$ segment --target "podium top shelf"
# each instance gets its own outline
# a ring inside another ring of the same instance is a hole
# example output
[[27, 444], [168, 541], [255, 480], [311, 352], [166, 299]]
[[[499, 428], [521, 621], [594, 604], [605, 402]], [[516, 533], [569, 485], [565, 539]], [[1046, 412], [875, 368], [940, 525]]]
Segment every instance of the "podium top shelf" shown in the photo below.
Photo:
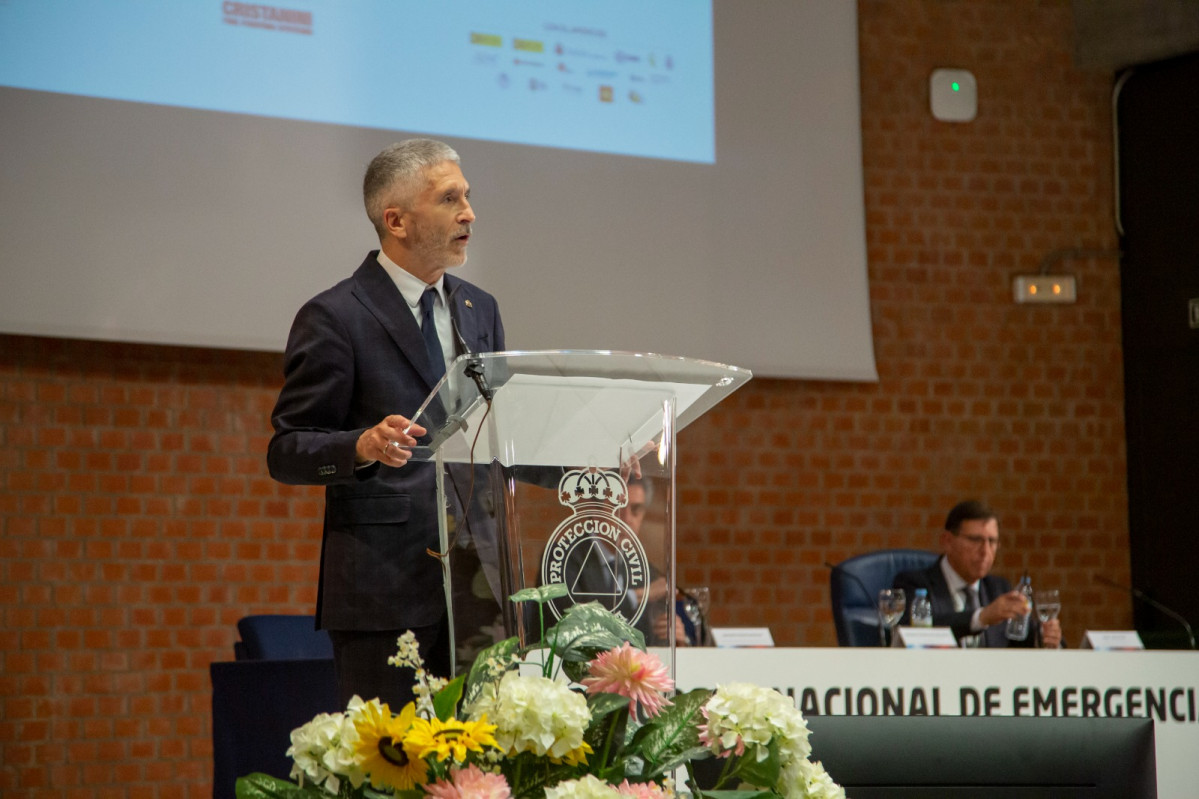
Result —
[[650, 446], [673, 424], [675, 433], [691, 423], [753, 377], [749, 370], [701, 360], [647, 353], [581, 350], [484, 352], [458, 357], [412, 419], [430, 431], [430, 441], [413, 452], [416, 459], [432, 459], [439, 453], [445, 462], [486, 463], [497, 460], [507, 465], [617, 466], [625, 458]]

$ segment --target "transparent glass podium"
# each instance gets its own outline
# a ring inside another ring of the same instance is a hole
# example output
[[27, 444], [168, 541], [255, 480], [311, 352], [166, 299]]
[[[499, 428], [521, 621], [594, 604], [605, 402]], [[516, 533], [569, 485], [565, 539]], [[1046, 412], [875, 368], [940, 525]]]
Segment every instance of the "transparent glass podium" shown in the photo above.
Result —
[[644, 353], [575, 350], [487, 353], [458, 357], [412, 419], [428, 431], [412, 457], [437, 462], [441, 551], [434, 553], [443, 571], [457, 673], [469, 667], [477, 653], [497, 640], [517, 635], [523, 644], [539, 639], [541, 621], [535, 608], [519, 607], [506, 598], [525, 587], [564, 583], [569, 594], [545, 607], [545, 626], [551, 626], [571, 604], [594, 601], [623, 617], [645, 635], [647, 645], [672, 647], [688, 630], [682, 616], [676, 617], [675, 568], [676, 434], [752, 378], [748, 370], [705, 361]]

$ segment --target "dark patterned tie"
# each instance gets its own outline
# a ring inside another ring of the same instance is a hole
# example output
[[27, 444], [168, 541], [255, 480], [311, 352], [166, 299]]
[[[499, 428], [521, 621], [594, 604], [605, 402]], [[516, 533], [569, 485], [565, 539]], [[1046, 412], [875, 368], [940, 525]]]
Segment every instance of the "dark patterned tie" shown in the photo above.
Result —
[[439, 380], [445, 374], [446, 368], [444, 357], [433, 316], [433, 307], [436, 296], [436, 289], [428, 288], [422, 295], [420, 301], [422, 312], [422, 332], [435, 378]]
[[[963, 589], [965, 609], [971, 613], [971, 614], [980, 607], [977, 589], [968, 585]], [[985, 636], [981, 633], [975, 635], [971, 635], [963, 637], [963, 645], [968, 648], [977, 648], [985, 645]]]

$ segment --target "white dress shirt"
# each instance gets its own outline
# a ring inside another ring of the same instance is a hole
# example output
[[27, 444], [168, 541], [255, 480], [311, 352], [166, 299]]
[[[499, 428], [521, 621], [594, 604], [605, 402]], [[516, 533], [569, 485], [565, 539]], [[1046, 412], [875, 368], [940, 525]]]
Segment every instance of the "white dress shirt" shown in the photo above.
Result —
[[981, 633], [984, 628], [980, 621], [981, 607], [981, 598], [979, 592], [979, 581], [968, 583], [952, 568], [947, 558], [942, 558], [940, 566], [949, 588], [956, 610], [963, 610], [967, 607], [964, 592], [968, 588], [979, 601], [979, 607], [975, 609], [971, 619], [971, 631], [975, 633]]

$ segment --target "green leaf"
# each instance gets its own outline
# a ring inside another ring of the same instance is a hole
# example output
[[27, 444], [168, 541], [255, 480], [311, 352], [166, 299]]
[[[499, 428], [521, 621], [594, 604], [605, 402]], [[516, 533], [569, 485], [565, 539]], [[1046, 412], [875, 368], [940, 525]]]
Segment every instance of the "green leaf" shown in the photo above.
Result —
[[312, 797], [327, 797], [328, 793], [318, 786], [310, 784], [302, 788], [287, 780], [261, 773], [254, 773], [237, 779], [235, 785], [235, 792], [237, 799], [302, 799]]
[[666, 763], [678, 762], [682, 753], [700, 748], [697, 728], [702, 721], [701, 709], [712, 695], [712, 690], [700, 688], [675, 696], [671, 705], [667, 707], [655, 718], [647, 722], [638, 733], [633, 744], [645, 759], [648, 765], [652, 764], [651, 774], [661, 773]]
[[617, 694], [601, 693], [587, 696], [587, 701], [593, 725], [605, 716], [613, 712], [627, 707], [630, 699]]
[[523, 589], [510, 596], [510, 600], [516, 603], [528, 601], [532, 601], [543, 604], [557, 598], [568, 596], [568, 587], [563, 583], [553, 583], [546, 585]]
[[562, 668], [571, 682], [580, 683], [585, 677], [589, 676], [589, 665], [590, 659], [581, 661], [562, 661]]
[[585, 772], [586, 768], [552, 764], [547, 757], [540, 757], [528, 752], [523, 752], [513, 756], [505, 758], [500, 764], [501, 771], [509, 783], [512, 797], [523, 797], [544, 796], [544, 787], [566, 779], [574, 778]]
[[585, 603], [570, 607], [559, 622], [546, 633], [546, 641], [553, 641], [555, 654], [564, 661], [577, 663], [592, 660], [598, 652], [618, 647], [627, 642], [644, 651], [645, 645], [643, 634], [597, 603]]
[[707, 799], [777, 799], [778, 794], [771, 790], [713, 790], [702, 792], [702, 796]]
[[591, 658], [580, 661], [566, 660], [562, 661], [562, 671], [566, 672], [567, 677], [571, 678], [572, 683], [582, 683], [583, 679], [591, 674]]
[[698, 746], [693, 748], [681, 750], [672, 754], [653, 766], [652, 771], [646, 774], [646, 779], [657, 779], [689, 763], [714, 757], [710, 750], [705, 747]]
[[487, 684], [498, 681], [515, 664], [517, 653], [520, 649], [519, 640], [514, 637], [496, 643], [481, 652], [474, 661], [467, 678], [464, 704], [468, 706], [474, 703], [482, 690]]
[[435, 715], [440, 721], [445, 721], [453, 717], [458, 703], [462, 696], [465, 680], [465, 676], [458, 676], [434, 696], [433, 700]]
[[616, 711], [607, 713], [600, 721], [595, 716], [584, 734], [584, 741], [592, 747], [593, 754], [588, 757], [589, 771], [598, 777], [606, 780], [624, 772], [624, 755], [629, 719], [627, 698]]
[[772, 738], [767, 750], [768, 754], [766, 758], [760, 761], [748, 750], [745, 755], [739, 756], [732, 770], [733, 774], [743, 782], [760, 787], [770, 787], [776, 785], [780, 776], [781, 765], [777, 737]]

